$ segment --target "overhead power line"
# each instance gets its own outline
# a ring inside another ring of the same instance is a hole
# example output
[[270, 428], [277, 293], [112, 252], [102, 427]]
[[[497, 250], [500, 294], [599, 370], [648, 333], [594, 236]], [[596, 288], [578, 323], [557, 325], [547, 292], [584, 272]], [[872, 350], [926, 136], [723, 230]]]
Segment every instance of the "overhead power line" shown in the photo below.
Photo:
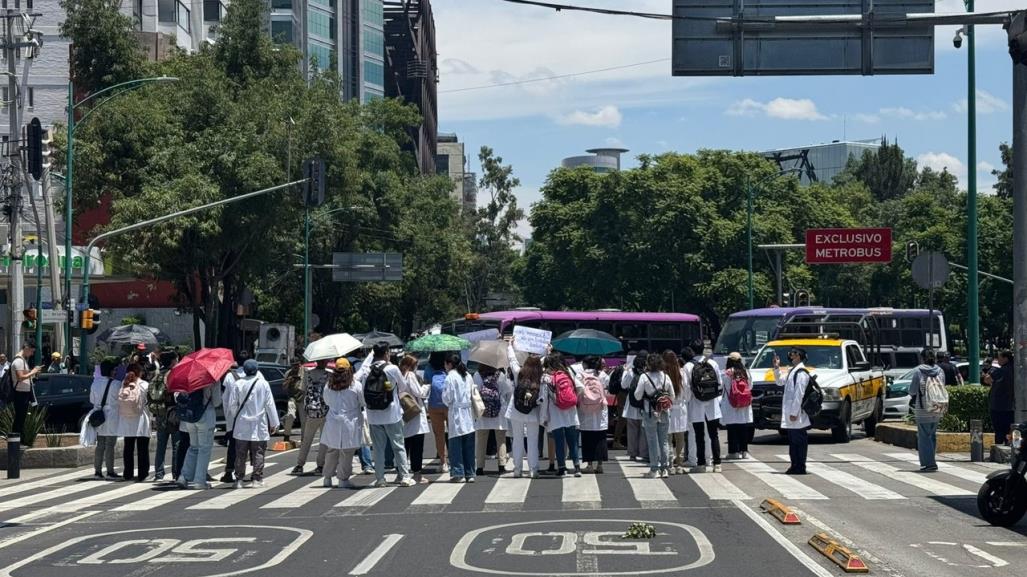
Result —
[[493, 88], [526, 84], [582, 76], [631, 68], [670, 61], [670, 57], [652, 60], [591, 70], [572, 73], [561, 74], [544, 77], [505, 82], [461, 88], [440, 91], [439, 94], [473, 91]]

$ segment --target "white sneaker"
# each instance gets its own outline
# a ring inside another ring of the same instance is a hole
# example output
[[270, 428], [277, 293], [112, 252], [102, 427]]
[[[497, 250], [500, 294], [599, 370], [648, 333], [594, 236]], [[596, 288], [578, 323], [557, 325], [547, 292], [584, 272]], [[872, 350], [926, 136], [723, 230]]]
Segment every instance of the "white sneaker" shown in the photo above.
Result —
[[644, 474], [644, 478], [649, 479], [654, 479], [659, 477], [659, 472], [657, 471], [650, 470]]
[[660, 476], [662, 478], [668, 478], [669, 474], [667, 469], [663, 469], [662, 471], [661, 469]]
[[722, 472], [722, 468], [721, 465], [713, 465], [713, 472], [716, 473], [720, 473]]
[[444, 473], [448, 473], [450, 470], [449, 466], [447, 463], [443, 463], [442, 468], [442, 472]]
[[539, 478], [539, 474], [538, 470], [532, 470], [530, 473], [530, 478], [533, 479], [537, 479]]
[[417, 483], [411, 478], [406, 478], [398, 482], [398, 485], [402, 487], [408, 487], [413, 486]]
[[688, 473], [687, 469], [683, 467], [677, 467], [676, 470], [676, 474], [679, 475], [684, 475]]
[[240, 479], [241, 480], [236, 480], [233, 485], [233, 489], [242, 489], [244, 485], [243, 481]]
[[455, 483], [460, 484], [466, 483], [467, 481], [468, 480], [463, 477], [456, 477], [451, 479], [451, 482]]

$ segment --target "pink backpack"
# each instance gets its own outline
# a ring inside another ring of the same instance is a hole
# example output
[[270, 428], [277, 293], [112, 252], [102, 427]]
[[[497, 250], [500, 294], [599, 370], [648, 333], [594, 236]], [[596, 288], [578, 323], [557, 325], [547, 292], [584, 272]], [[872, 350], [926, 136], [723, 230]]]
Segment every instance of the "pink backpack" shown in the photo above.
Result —
[[142, 408], [140, 404], [140, 397], [142, 393], [138, 384], [130, 388], [125, 386], [118, 392], [118, 402], [119, 414], [124, 417], [133, 418], [140, 416], [142, 413]]
[[590, 372], [585, 372], [583, 379], [584, 389], [580, 407], [583, 412], [591, 413], [595, 413], [600, 411], [606, 407], [606, 396], [605, 391], [599, 378]]
[[553, 374], [552, 379], [554, 387], [555, 397], [554, 401], [557, 407], [562, 410], [572, 409], [577, 406], [578, 399], [573, 381], [567, 373], [561, 371]]

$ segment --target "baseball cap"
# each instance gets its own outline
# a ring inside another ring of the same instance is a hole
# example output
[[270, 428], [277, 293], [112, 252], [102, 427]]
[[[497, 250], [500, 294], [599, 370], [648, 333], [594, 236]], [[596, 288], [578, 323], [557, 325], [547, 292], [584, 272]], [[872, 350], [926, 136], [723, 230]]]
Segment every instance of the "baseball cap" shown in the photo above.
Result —
[[351, 368], [351, 365], [348, 359], [344, 357], [339, 357], [335, 362], [335, 369]]
[[247, 359], [243, 364], [243, 370], [246, 375], [254, 375], [258, 372], [259, 368], [257, 361], [252, 359]]
[[54, 359], [61, 359], [62, 357], [61, 353], [59, 352], [54, 352], [51, 354], [51, 358]]

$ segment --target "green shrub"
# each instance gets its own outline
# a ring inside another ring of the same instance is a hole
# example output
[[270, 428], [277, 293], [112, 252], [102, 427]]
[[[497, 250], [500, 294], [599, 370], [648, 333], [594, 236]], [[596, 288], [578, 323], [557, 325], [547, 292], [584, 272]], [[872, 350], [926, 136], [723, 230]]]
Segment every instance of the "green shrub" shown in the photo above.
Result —
[[[26, 417], [24, 428], [21, 438], [21, 445], [24, 449], [32, 447], [38, 434], [45, 428], [46, 408], [37, 406], [38, 407], [30, 407], [29, 412]], [[14, 415], [14, 403], [5, 406], [0, 412], [0, 433], [5, 438], [9, 437], [13, 429]]]
[[[992, 432], [992, 425], [990, 420], [989, 399], [989, 389], [985, 387], [969, 385], [947, 387], [949, 394], [949, 410], [941, 425], [942, 430], [964, 432], [969, 431], [969, 421], [976, 419], [982, 420], [983, 431]], [[958, 429], [946, 429], [946, 424], [961, 427]]]

